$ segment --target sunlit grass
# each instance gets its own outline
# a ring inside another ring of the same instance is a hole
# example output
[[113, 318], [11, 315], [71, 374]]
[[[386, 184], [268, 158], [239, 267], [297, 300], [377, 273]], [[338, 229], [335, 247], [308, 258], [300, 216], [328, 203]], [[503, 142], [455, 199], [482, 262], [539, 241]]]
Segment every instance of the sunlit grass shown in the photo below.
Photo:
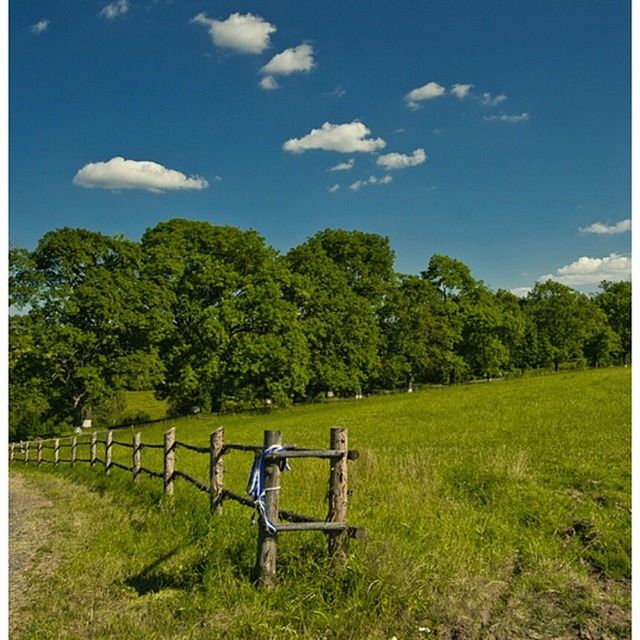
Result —
[[[243, 638], [419, 638], [513, 638], [532, 633], [542, 637], [628, 637], [630, 580], [630, 370], [606, 369], [443, 389], [427, 389], [418, 393], [314, 404], [260, 414], [199, 416], [114, 432], [115, 440], [127, 441], [140, 429], [143, 442], [161, 443], [164, 430], [175, 425], [179, 440], [205, 446], [211, 431], [223, 424], [227, 441], [261, 444], [263, 429], [280, 429], [285, 442], [307, 447], [327, 447], [330, 426], [349, 427], [350, 447], [360, 450], [360, 459], [350, 463], [350, 522], [368, 528], [368, 540], [352, 542], [348, 567], [334, 575], [326, 561], [325, 541], [321, 533], [291, 533], [279, 535], [279, 585], [271, 594], [255, 588], [250, 579], [256, 548], [256, 528], [250, 524], [251, 510], [227, 502], [221, 518], [209, 517], [206, 497], [178, 479], [174, 500], [163, 498], [161, 480], [145, 479], [134, 489], [128, 473], [115, 469], [110, 477], [85, 466], [55, 471], [78, 496], [68, 499], [70, 510], [86, 513], [96, 503], [93, 531], [78, 548], [68, 543], [62, 564], [34, 612], [32, 632], [54, 624], [60, 629], [79, 629], [88, 624], [84, 608], [61, 612], [56, 599], [106, 597], [109, 606], [92, 614], [92, 635], [61, 634], [65, 637], [209, 638], [223, 636]], [[325, 518], [328, 462], [296, 460], [282, 479], [281, 507]], [[243, 494], [252, 455], [233, 452], [224, 461], [227, 487]], [[208, 457], [179, 448], [176, 467], [207, 481]], [[162, 470], [161, 451], [143, 450], [143, 465]], [[86, 562], [106, 565], [89, 582], [81, 569]], [[113, 458], [130, 465], [130, 449], [115, 448]], [[30, 475], [45, 487], [51, 474], [30, 470]]]

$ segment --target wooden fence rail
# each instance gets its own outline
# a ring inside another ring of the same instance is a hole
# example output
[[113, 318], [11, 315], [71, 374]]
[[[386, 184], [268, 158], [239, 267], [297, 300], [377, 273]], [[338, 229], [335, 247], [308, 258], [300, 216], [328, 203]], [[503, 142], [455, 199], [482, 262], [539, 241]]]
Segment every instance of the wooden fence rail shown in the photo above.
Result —
[[[366, 535], [365, 530], [347, 523], [348, 487], [348, 461], [359, 458], [358, 451], [348, 449], [348, 433], [346, 428], [336, 427], [330, 429], [329, 449], [307, 449], [290, 445], [264, 456], [264, 475], [263, 480], [266, 519], [274, 525], [275, 531], [268, 527], [263, 517], [259, 518], [257, 556], [254, 574], [257, 582], [268, 588], [276, 583], [277, 533], [297, 531], [320, 531], [326, 534], [329, 554], [335, 564], [345, 564], [347, 556], [349, 538], [360, 539]], [[235, 493], [224, 486], [224, 456], [231, 451], [251, 452], [256, 458], [273, 445], [283, 445], [280, 431], [264, 431], [263, 446], [231, 443], [224, 443], [224, 428], [220, 427], [210, 434], [209, 447], [198, 446], [176, 440], [176, 428], [169, 429], [164, 435], [164, 443], [141, 443], [141, 433], [133, 434], [131, 443], [114, 440], [112, 431], [106, 432], [104, 439], [99, 439], [97, 432], [91, 432], [89, 441], [79, 443], [75, 434], [65, 443], [59, 438], [9, 443], [9, 462], [30, 462], [30, 447], [35, 445], [37, 466], [46, 463], [56, 466], [62, 463], [87, 463], [92, 467], [100, 463], [109, 475], [114, 467], [130, 473], [134, 482], [138, 482], [143, 473], [151, 477], [162, 479], [165, 494], [173, 496], [175, 479], [181, 478], [199, 490], [208, 494], [210, 511], [217, 516], [222, 514], [223, 501], [230, 500], [256, 510], [257, 506], [252, 498]], [[279, 502], [281, 464], [288, 458], [304, 459], [309, 458], [329, 460], [329, 509], [325, 520], [280, 509]], [[209, 456], [209, 469], [208, 484], [182, 470], [176, 468], [176, 448], [183, 448], [192, 452]], [[159, 471], [142, 466], [143, 449], [161, 449], [163, 453], [163, 470]], [[112, 459], [113, 446], [131, 449], [131, 466]], [[89, 458], [77, 457], [78, 447], [88, 447]], [[61, 459], [59, 451], [64, 448], [71, 448], [70, 458]], [[98, 458], [97, 447], [100, 443], [104, 448], [104, 459]], [[45, 459], [44, 450], [53, 450], [53, 459]]]

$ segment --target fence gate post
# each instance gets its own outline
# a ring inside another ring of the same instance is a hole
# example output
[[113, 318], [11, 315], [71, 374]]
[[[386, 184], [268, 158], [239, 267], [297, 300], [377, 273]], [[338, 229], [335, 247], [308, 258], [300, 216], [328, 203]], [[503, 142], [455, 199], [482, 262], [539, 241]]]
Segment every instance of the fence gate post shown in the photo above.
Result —
[[113, 433], [109, 430], [106, 434], [105, 449], [105, 473], [109, 475], [111, 467], [112, 447]]
[[90, 463], [91, 467], [95, 467], [97, 456], [97, 432], [93, 432], [91, 435], [90, 444]]
[[[277, 534], [267, 532], [263, 518], [259, 518], [259, 525], [258, 548], [256, 570], [257, 582], [266, 587], [274, 587], [276, 582]], [[280, 469], [277, 462], [272, 461], [265, 464], [264, 473], [264, 487], [265, 493], [266, 515], [271, 522], [275, 523], [278, 517]], [[264, 434], [264, 450], [273, 445], [281, 445], [281, 432], [266, 430]]]
[[29, 458], [29, 443], [27, 440], [24, 444], [24, 462], [25, 464], [28, 462]]
[[[329, 498], [329, 510], [327, 522], [346, 522], [347, 518], [348, 490], [347, 477], [348, 429], [339, 427], [332, 427], [330, 435], [330, 449], [344, 451], [344, 456], [330, 460]], [[337, 563], [342, 563], [346, 560], [349, 539], [348, 531], [328, 532], [328, 549], [330, 557]]]
[[164, 492], [168, 495], [173, 495], [174, 485], [175, 453], [175, 428], [172, 428], [164, 434]]
[[133, 434], [133, 442], [132, 465], [133, 481], [136, 482], [140, 479], [141, 455], [141, 437], [140, 433]]
[[14, 452], [15, 447], [15, 443], [11, 443], [10, 446], [10, 461], [14, 461], [15, 451]]
[[77, 444], [77, 438], [78, 437], [74, 436], [71, 439], [71, 466], [75, 465], [76, 460]]
[[42, 463], [43, 451], [43, 443], [41, 439], [38, 439], [37, 444], [37, 464], [39, 467]]
[[56, 467], [59, 463], [59, 438], [54, 439], [54, 464]]
[[224, 437], [224, 427], [220, 427], [210, 434], [210, 504], [211, 512], [220, 515], [222, 511], [222, 495], [224, 487], [223, 466], [223, 459], [222, 452]]

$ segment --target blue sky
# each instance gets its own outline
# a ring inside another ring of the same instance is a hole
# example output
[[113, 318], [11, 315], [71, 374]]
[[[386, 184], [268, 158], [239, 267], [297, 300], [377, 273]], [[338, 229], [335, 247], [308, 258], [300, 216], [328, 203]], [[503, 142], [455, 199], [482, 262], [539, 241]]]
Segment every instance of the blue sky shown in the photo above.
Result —
[[395, 252], [397, 271], [414, 274], [426, 268], [431, 254], [443, 253], [464, 261], [489, 287], [520, 290], [549, 275], [585, 291], [594, 291], [599, 280], [630, 277], [630, 3], [602, 1], [347, 2], [139, 0], [66, 0], [17, 2], [10, 2], [9, 99], [9, 244], [31, 248], [47, 230], [64, 226], [81, 227], [138, 239], [145, 229], [174, 216], [257, 229], [272, 246], [284, 252], [327, 226], [356, 229], [387, 235]]

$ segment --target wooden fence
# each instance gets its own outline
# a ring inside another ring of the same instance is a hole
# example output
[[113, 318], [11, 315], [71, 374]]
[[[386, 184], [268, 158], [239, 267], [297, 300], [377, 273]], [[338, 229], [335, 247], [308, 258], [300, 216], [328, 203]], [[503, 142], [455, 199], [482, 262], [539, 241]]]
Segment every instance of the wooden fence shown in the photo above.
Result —
[[[348, 432], [346, 428], [335, 427], [330, 430], [329, 449], [306, 449], [288, 445], [283, 449], [265, 456], [264, 477], [266, 516], [275, 526], [275, 533], [269, 531], [262, 517], [259, 518], [258, 547], [255, 569], [255, 580], [266, 586], [274, 586], [276, 578], [277, 534], [295, 531], [323, 531], [327, 537], [329, 554], [335, 564], [343, 564], [346, 560], [349, 538], [363, 538], [366, 534], [364, 529], [349, 525], [347, 521], [348, 489], [348, 461], [359, 457], [358, 451], [348, 449]], [[220, 427], [210, 434], [209, 447], [197, 446], [176, 440], [176, 429], [172, 428], [164, 434], [164, 442], [160, 444], [142, 443], [140, 433], [134, 433], [131, 442], [114, 440], [112, 431], [106, 432], [104, 439], [99, 439], [97, 432], [92, 433], [88, 442], [78, 443], [77, 436], [11, 443], [9, 448], [10, 462], [16, 462], [59, 465], [63, 463], [87, 463], [92, 467], [101, 464], [109, 475], [114, 467], [130, 472], [134, 483], [144, 474], [163, 480], [164, 492], [173, 496], [175, 479], [181, 478], [208, 495], [211, 512], [218, 516], [222, 515], [222, 505], [225, 500], [231, 500], [251, 508], [256, 508], [254, 500], [224, 488], [224, 455], [233, 450], [251, 452], [257, 457], [274, 445], [281, 445], [282, 440], [280, 431], [264, 431], [263, 446], [228, 443], [224, 443], [224, 428]], [[280, 469], [283, 459], [317, 458], [329, 460], [329, 508], [326, 520], [320, 521], [313, 517], [279, 509]], [[209, 457], [209, 473], [208, 484], [177, 468], [175, 452], [178, 446]], [[161, 449], [163, 453], [163, 471], [158, 471], [142, 466], [142, 453], [143, 449]], [[112, 459], [113, 446], [131, 448], [131, 467]], [[88, 446], [88, 458], [77, 458], [78, 448]], [[104, 445], [104, 458], [98, 458], [98, 445]], [[62, 449], [70, 449], [69, 458], [60, 458]], [[53, 451], [51, 460], [42, 455], [47, 448]]]

